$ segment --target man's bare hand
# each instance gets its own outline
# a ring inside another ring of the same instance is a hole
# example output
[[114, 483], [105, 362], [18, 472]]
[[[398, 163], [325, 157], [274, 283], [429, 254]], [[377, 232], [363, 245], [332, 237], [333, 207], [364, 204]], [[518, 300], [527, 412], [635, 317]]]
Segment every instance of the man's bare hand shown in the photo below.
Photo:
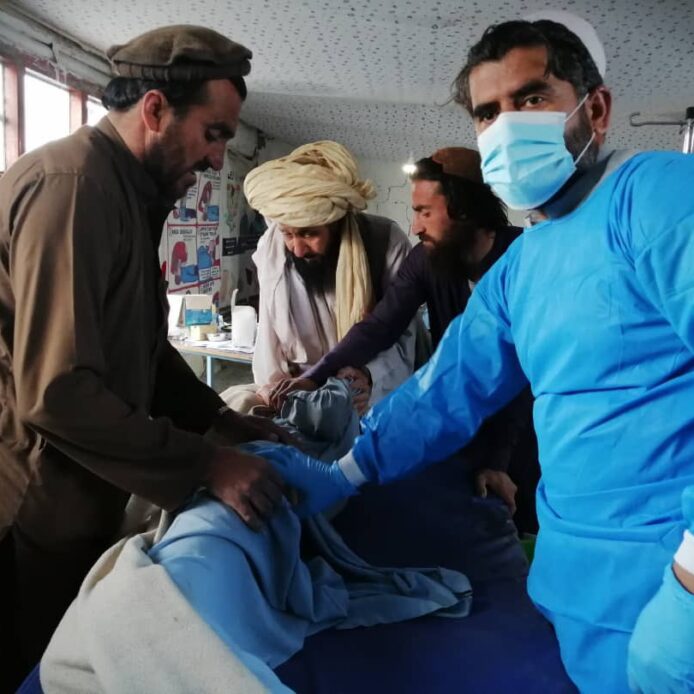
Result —
[[294, 438], [286, 431], [274, 423], [271, 419], [250, 415], [242, 415], [232, 410], [229, 410], [218, 416], [213, 425], [213, 431], [216, 441], [223, 445], [231, 446], [253, 441], [264, 440], [292, 445], [296, 445]]
[[318, 388], [318, 384], [311, 379], [299, 377], [282, 380], [273, 385], [269, 392], [268, 404], [276, 410], [279, 411], [290, 393], [297, 391], [313, 391]]
[[344, 367], [337, 372], [337, 377], [343, 379], [348, 380], [352, 394], [353, 405], [359, 415], [363, 415], [367, 411], [371, 395], [372, 387], [371, 380], [367, 372], [361, 369], [353, 367]]
[[270, 463], [261, 458], [229, 448], [219, 448], [215, 451], [207, 481], [207, 487], [212, 494], [235, 511], [248, 526], [257, 531], [261, 529], [264, 521], [272, 514], [282, 499], [284, 488], [282, 479]]
[[509, 509], [511, 514], [515, 514], [516, 510], [515, 496], [517, 491], [517, 487], [505, 472], [487, 469], [483, 469], [477, 473], [475, 483], [477, 494], [485, 499], [490, 491], [502, 499]]

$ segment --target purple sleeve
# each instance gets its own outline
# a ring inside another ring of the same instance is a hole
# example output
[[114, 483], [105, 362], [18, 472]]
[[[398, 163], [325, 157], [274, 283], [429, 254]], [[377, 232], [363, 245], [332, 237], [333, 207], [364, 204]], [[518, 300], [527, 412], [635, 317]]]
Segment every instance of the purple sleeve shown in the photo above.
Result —
[[533, 426], [532, 420], [533, 400], [530, 388], [526, 388], [519, 395], [503, 408], [485, 420], [467, 449], [468, 458], [473, 469], [478, 470], [484, 468], [507, 472], [515, 450], [520, 446], [525, 446], [526, 434]]
[[335, 375], [341, 368], [348, 366], [361, 368], [381, 352], [391, 347], [400, 337], [414, 317], [418, 309], [426, 300], [426, 294], [424, 276], [426, 272], [424, 249], [417, 245], [408, 255], [403, 262], [396, 276], [389, 285], [383, 297], [369, 315], [360, 322], [354, 325], [343, 339], [315, 365], [301, 375], [321, 385], [331, 376]]

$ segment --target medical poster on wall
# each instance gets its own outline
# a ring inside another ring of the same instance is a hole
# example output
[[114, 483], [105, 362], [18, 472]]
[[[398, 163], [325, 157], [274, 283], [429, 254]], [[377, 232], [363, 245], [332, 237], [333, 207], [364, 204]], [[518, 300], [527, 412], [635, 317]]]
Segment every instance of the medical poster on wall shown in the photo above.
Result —
[[220, 288], [221, 284], [220, 280], [210, 280], [209, 282], [200, 282], [197, 293], [206, 294], [212, 297], [213, 304], [219, 307], [220, 301]]
[[263, 218], [248, 207], [243, 192], [243, 183], [246, 175], [256, 165], [257, 157], [246, 157], [228, 146], [222, 171], [206, 171], [198, 174], [196, 182], [176, 204], [167, 219], [159, 250], [162, 270], [169, 284], [168, 291], [172, 293], [204, 293], [213, 296], [218, 307], [228, 307], [233, 289], [239, 288], [239, 299], [246, 299], [258, 295], [257, 275], [251, 256], [265, 227]]
[[167, 268], [167, 280], [169, 284], [169, 291], [185, 290], [197, 285], [199, 281], [197, 250], [197, 227], [171, 225], [167, 224], [167, 256], [165, 260]]
[[197, 223], [197, 212], [198, 184], [196, 182], [181, 199], [177, 200], [168, 217], [167, 223], [174, 225], [188, 225], [195, 226]]
[[163, 272], [169, 284], [169, 293], [186, 292], [204, 293], [209, 287], [206, 283], [221, 279], [220, 201], [221, 177], [219, 172], [210, 171], [198, 174], [196, 182], [174, 206], [167, 219], [160, 247], [160, 256]]
[[225, 220], [231, 236], [235, 236], [238, 232], [238, 228], [241, 209], [245, 203], [245, 198], [243, 192], [243, 182], [247, 172], [245, 164], [242, 160], [236, 161], [237, 157], [230, 158], [235, 164], [229, 168], [226, 178], [226, 216]]
[[198, 224], [213, 225], [218, 225], [220, 218], [220, 201], [221, 179], [220, 172], [211, 170], [212, 171], [206, 171], [199, 175], [198, 182], [196, 187], [197, 201], [196, 207]]
[[203, 282], [213, 279], [219, 279], [221, 275], [221, 261], [220, 238], [219, 230], [217, 226], [199, 226], [197, 233], [197, 261], [200, 281]]

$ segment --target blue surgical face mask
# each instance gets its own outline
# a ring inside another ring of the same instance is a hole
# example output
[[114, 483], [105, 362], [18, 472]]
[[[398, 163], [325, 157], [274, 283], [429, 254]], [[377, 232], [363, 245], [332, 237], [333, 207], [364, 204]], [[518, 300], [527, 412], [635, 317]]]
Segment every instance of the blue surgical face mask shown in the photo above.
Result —
[[575, 161], [566, 147], [564, 136], [565, 123], [574, 115], [587, 99], [588, 94], [571, 113], [543, 111], [539, 112], [505, 112], [498, 115], [494, 123], [477, 137], [482, 163], [483, 179], [510, 209], [522, 210], [535, 209], [550, 199], [566, 182], [576, 170], [576, 165], [584, 155], [595, 137], [595, 132]]

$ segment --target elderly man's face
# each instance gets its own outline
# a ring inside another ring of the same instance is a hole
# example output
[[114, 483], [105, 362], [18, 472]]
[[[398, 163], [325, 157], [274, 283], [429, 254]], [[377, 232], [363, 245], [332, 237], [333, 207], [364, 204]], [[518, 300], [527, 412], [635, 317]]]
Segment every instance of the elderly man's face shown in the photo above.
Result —
[[209, 169], [221, 170], [227, 141], [234, 136], [238, 124], [242, 101], [234, 85], [227, 79], [209, 80], [205, 86], [207, 98], [204, 103], [190, 106], [183, 115], [178, 116], [170, 106], [162, 118], [161, 130], [146, 155], [145, 164], [163, 192], [175, 199], [183, 196], [188, 188], [195, 183], [197, 171]]
[[310, 227], [294, 227], [280, 224], [279, 229], [282, 235], [287, 250], [296, 258], [304, 260], [307, 264], [320, 263], [327, 253], [331, 243], [333, 234], [330, 225], [321, 225]]
[[322, 225], [298, 228], [280, 224], [279, 229], [291, 259], [292, 264], [303, 280], [309, 291], [325, 290], [334, 286], [340, 243], [339, 222], [328, 225]]
[[[547, 52], [545, 47], [515, 47], [500, 60], [483, 62], [470, 72], [469, 83], [474, 125], [478, 135], [491, 125], [500, 113], [514, 111], [560, 111], [570, 114], [578, 105], [579, 99], [572, 84], [547, 73]], [[594, 108], [593, 100], [603, 98], [603, 93], [593, 94], [566, 124], [565, 135], [567, 148], [575, 158], [588, 142], [595, 126], [599, 133], [604, 124], [601, 119], [609, 119], [609, 104], [607, 114], [600, 108]], [[583, 165], [588, 165], [594, 160], [601, 137], [596, 141], [583, 158]], [[596, 123], [591, 121], [596, 116]], [[608, 126], [605, 120], [604, 129]]]

